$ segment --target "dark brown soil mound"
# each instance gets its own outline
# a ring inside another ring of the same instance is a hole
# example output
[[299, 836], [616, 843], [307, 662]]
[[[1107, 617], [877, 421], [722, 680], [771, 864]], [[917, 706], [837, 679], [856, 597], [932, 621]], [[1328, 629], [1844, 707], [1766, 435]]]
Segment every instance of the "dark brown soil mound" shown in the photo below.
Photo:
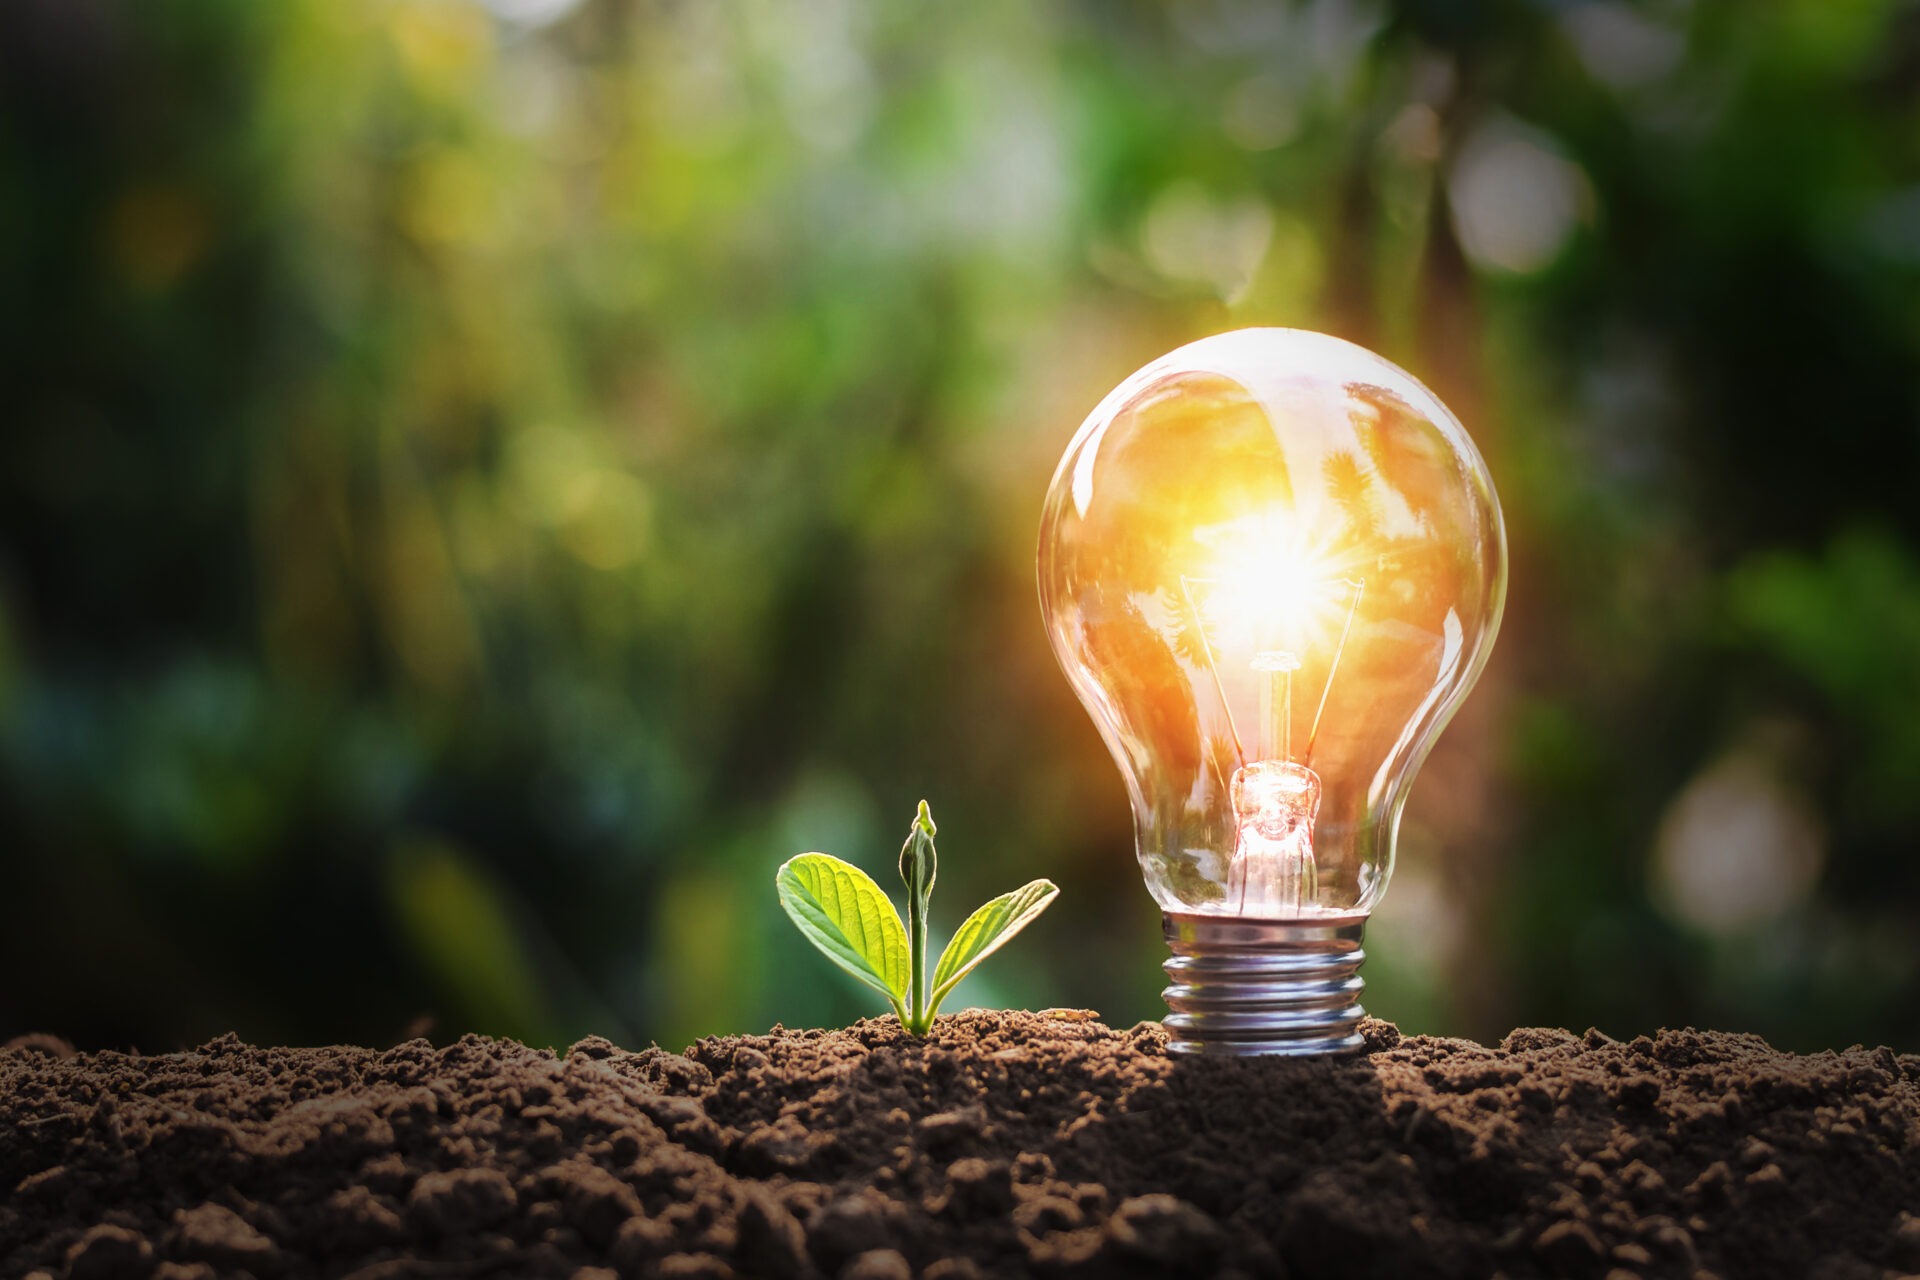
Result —
[[891, 1024], [702, 1041], [683, 1056], [586, 1040], [563, 1056], [472, 1036], [447, 1047], [256, 1049], [227, 1037], [184, 1055], [72, 1055], [44, 1037], [0, 1052], [0, 1271], [75, 1277], [512, 1275], [613, 1276], [1385, 1276], [1880, 1276], [1919, 1265], [1920, 1156], [1920, 1059], [1884, 1049], [1796, 1058], [1750, 1036], [1682, 1031], [1620, 1044], [1594, 1032], [1518, 1031], [1500, 1047], [1398, 1035], [1387, 1023], [1368, 1023], [1372, 1053], [1344, 1060], [1169, 1060], [1157, 1025], [1115, 1032], [1082, 1013], [957, 1014], [919, 1043]]

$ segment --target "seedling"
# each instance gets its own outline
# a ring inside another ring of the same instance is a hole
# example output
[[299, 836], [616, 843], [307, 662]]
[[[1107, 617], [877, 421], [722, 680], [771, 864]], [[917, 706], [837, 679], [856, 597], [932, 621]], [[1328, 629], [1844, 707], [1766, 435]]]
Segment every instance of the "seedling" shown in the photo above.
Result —
[[969, 973], [1040, 914], [1059, 893], [1055, 884], [1037, 879], [980, 907], [962, 924], [939, 959], [929, 984], [926, 974], [927, 910], [936, 875], [935, 825], [923, 800], [900, 855], [899, 870], [908, 891], [907, 925], [879, 884], [856, 866], [825, 853], [811, 852], [790, 859], [775, 875], [781, 905], [805, 937], [837, 965], [887, 997], [905, 1029], [912, 1035], [926, 1035], [944, 998]]

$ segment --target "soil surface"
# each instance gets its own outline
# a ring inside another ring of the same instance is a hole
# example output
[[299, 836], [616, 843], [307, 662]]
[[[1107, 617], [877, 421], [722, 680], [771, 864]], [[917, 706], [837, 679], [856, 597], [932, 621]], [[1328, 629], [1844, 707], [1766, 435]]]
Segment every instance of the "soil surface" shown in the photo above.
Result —
[[973, 1012], [946, 1017], [923, 1042], [878, 1019], [849, 1028], [703, 1040], [681, 1055], [583, 1040], [564, 1055], [474, 1036], [440, 1048], [418, 1040], [386, 1048], [255, 1049], [231, 1037], [173, 1056], [75, 1055], [57, 1040], [34, 1036], [0, 1049], [0, 1274], [66, 1277], [520, 1276], [613, 1277], [821, 1276], [868, 1280], [1002, 1276], [1557, 1276], [1876, 1277], [1920, 1269], [1920, 1058], [1884, 1049], [1792, 1057], [1750, 1036], [1679, 1030], [1622, 1044], [1595, 1032], [1518, 1031], [1496, 1048], [1366, 1026], [1371, 1052], [1342, 1060], [1171, 1060], [1157, 1024], [1113, 1031], [1083, 1012]]

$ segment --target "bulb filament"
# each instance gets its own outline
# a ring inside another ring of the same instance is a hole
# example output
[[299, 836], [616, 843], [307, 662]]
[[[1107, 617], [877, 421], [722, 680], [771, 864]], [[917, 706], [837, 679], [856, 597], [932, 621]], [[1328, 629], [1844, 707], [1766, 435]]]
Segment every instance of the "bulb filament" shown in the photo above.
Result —
[[1333, 650], [1300, 761], [1292, 750], [1293, 682], [1304, 661], [1298, 650], [1286, 647], [1277, 634], [1262, 634], [1248, 664], [1258, 677], [1261, 755], [1251, 761], [1223, 688], [1215, 650], [1193, 589], [1208, 580], [1183, 578], [1181, 583], [1201, 639], [1201, 650], [1221, 700], [1239, 762], [1229, 785], [1237, 829], [1227, 877], [1227, 894], [1239, 914], [1257, 917], [1297, 916], [1318, 900], [1318, 882], [1313, 835], [1322, 796], [1322, 781], [1310, 765], [1331, 689], [1349, 638], [1364, 589], [1364, 579], [1339, 579], [1352, 593], [1339, 638]]

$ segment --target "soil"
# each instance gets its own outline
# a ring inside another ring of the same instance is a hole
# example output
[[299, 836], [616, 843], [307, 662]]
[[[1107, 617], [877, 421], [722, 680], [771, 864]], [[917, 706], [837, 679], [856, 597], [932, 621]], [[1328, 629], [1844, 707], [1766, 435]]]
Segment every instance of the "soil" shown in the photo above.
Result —
[[1879, 1049], [1792, 1057], [1751, 1036], [1684, 1030], [1618, 1043], [1596, 1032], [1517, 1031], [1498, 1047], [1398, 1034], [1388, 1023], [1368, 1022], [1369, 1053], [1340, 1060], [1169, 1059], [1157, 1024], [1114, 1031], [1083, 1012], [971, 1012], [944, 1018], [923, 1042], [890, 1023], [702, 1040], [683, 1055], [586, 1039], [563, 1055], [473, 1036], [439, 1049], [420, 1039], [389, 1048], [256, 1049], [230, 1037], [171, 1056], [76, 1054], [45, 1036], [0, 1049], [0, 1273], [95, 1278], [501, 1276], [628, 1277], [818, 1276], [868, 1280], [1002, 1276], [1665, 1276], [1869, 1278], [1920, 1268], [1920, 1057]]

